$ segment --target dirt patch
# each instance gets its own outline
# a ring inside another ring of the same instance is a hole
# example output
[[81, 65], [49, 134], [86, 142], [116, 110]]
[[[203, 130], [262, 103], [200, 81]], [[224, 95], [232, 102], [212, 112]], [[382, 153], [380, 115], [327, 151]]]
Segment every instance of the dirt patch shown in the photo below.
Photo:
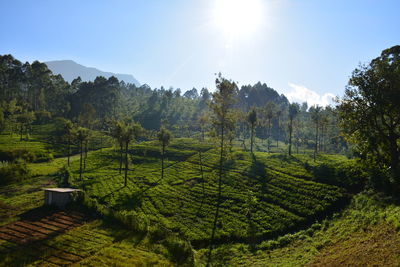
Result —
[[322, 266], [400, 266], [400, 235], [393, 226], [386, 224], [379, 224], [381, 225], [374, 226], [364, 232], [357, 232], [347, 239], [336, 243], [323, 249], [317, 258], [307, 266], [317, 267]]

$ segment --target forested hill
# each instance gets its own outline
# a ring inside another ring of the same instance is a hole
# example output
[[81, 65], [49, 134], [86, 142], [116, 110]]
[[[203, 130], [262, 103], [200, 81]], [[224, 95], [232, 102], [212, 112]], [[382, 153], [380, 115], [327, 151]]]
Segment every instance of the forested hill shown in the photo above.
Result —
[[[108, 131], [112, 125], [112, 121], [128, 119], [136, 121], [149, 131], [158, 131], [162, 125], [171, 130], [178, 137], [188, 137], [197, 132], [204, 133], [210, 131], [210, 111], [209, 104], [213, 97], [214, 88], [191, 89], [183, 92], [178, 88], [151, 88], [145, 84], [138, 87], [134, 84], [122, 82], [113, 76], [107, 78], [100, 76], [96, 77], [94, 81], [86, 81], [76, 78], [70, 83], [61, 76], [53, 74], [46, 64], [38, 61], [22, 63], [11, 55], [0, 55], [0, 119], [20, 118], [25, 121], [37, 120], [44, 121], [48, 118], [62, 117], [89, 129]], [[259, 82], [253, 85], [247, 85], [239, 87], [234, 82], [234, 106], [238, 123], [238, 136], [246, 137], [247, 113], [255, 107], [260, 116], [256, 129], [256, 136], [263, 139], [270, 138], [286, 142], [289, 119], [289, 102], [287, 98], [268, 86], [264, 83]], [[342, 143], [338, 137], [338, 131], [335, 114], [331, 108], [321, 109], [308, 108], [305, 102], [301, 107], [297, 104], [300, 114], [297, 118], [300, 122], [295, 124], [295, 139], [298, 144], [303, 143], [311, 146], [315, 136], [313, 132], [314, 118], [327, 118], [319, 121], [321, 144], [328, 140], [326, 145], [332, 145], [337, 152], [337, 143]]]
[[122, 81], [126, 83], [131, 83], [137, 86], [141, 86], [137, 79], [133, 76], [129, 74], [118, 74], [109, 72], [105, 72], [91, 67], [87, 67], [77, 63], [71, 60], [58, 60], [56, 61], [52, 61], [44, 62], [48, 67], [54, 74], [61, 74], [65, 80], [71, 83], [77, 76], [81, 77], [82, 81], [94, 81], [96, 77], [101, 76], [108, 78], [113, 76]]

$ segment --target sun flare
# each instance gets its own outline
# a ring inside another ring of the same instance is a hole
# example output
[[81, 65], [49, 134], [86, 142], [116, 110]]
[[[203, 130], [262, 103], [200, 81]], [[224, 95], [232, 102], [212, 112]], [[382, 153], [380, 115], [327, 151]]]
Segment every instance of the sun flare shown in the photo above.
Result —
[[261, 0], [216, 0], [215, 4], [214, 13], [214, 18], [216, 26], [226, 34], [232, 37], [235, 36], [241, 36], [248, 35], [254, 33], [258, 29], [262, 22], [263, 14], [263, 6]]

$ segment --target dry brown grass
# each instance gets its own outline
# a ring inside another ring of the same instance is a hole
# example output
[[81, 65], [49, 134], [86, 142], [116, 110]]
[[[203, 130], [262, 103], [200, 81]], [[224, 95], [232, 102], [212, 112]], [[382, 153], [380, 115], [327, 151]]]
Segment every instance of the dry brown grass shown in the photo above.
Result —
[[318, 256], [308, 266], [312, 267], [327, 266], [400, 266], [400, 235], [392, 225], [386, 223], [382, 223], [362, 232], [358, 232], [345, 239], [324, 248]]

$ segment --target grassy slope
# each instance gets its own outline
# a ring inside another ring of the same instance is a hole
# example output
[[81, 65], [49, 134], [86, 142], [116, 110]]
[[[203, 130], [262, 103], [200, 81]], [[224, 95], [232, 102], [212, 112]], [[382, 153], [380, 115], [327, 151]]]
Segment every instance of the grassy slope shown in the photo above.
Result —
[[[162, 244], [155, 244], [122, 227], [102, 222], [100, 219], [92, 222], [59, 235], [46, 241], [44, 245], [49, 246], [49, 251], [43, 251], [43, 255], [37, 255], [36, 249], [30, 252], [28, 247], [22, 251], [11, 251], [7, 249], [14, 244], [1, 240], [0, 245], [1, 266], [40, 265], [49, 265], [46, 254], [55, 249], [79, 254], [84, 259], [75, 265], [92, 266], [155, 266], [170, 266], [174, 264], [167, 258], [171, 256]], [[33, 177], [25, 181], [0, 187], [0, 226], [19, 220], [21, 215], [40, 206], [44, 203], [44, 194], [42, 188], [47, 187], [53, 187], [57, 185], [53, 175], [68, 162], [65, 157], [55, 159], [49, 162], [37, 163], [29, 163], [28, 167]], [[24, 148], [30, 150], [47, 150], [49, 147], [48, 143], [32, 138], [28, 141], [20, 141], [16, 136], [0, 135], [0, 149]], [[79, 154], [71, 157], [72, 162], [79, 160]]]
[[[218, 161], [218, 154], [205, 145], [199, 146], [189, 139], [180, 139], [174, 141], [168, 150], [168, 161], [164, 179], [160, 181], [160, 163], [159, 148], [156, 142], [133, 146], [131, 150], [133, 165], [129, 173], [130, 180], [127, 187], [123, 187], [123, 177], [118, 172], [118, 153], [111, 150], [92, 153], [88, 160], [83, 181], [75, 181], [100, 203], [119, 210], [142, 212], [171, 229], [181, 231], [197, 247], [205, 246], [209, 238], [217, 195], [217, 180], [216, 165]], [[312, 165], [310, 156], [302, 155], [291, 158], [276, 154], [257, 152], [254, 159], [247, 152], [235, 151], [225, 167], [229, 170], [224, 178], [221, 217], [217, 234], [218, 242], [223, 243], [229, 241], [243, 241], [271, 238], [309, 223], [329, 212], [330, 208], [342, 200], [344, 191], [337, 187], [312, 181], [313, 175], [304, 166], [306, 161]], [[200, 170], [198, 148], [203, 150], [202, 156], [204, 184]], [[344, 161], [341, 156], [326, 156], [322, 161]], [[78, 161], [71, 167], [78, 176]], [[249, 197], [253, 197], [257, 200], [249, 206]], [[255, 232], [254, 236], [250, 236], [250, 232]]]
[[[55, 138], [54, 134], [57, 129], [57, 124], [56, 120], [44, 125], [32, 125], [32, 133], [27, 140], [25, 133], [22, 137], [23, 139], [21, 142], [19, 133], [2, 132], [0, 135], [0, 151], [8, 151], [16, 149], [27, 149], [35, 153], [41, 154], [50, 153], [55, 157], [63, 157], [67, 155], [67, 145], [65, 141], [61, 142], [59, 137]], [[91, 131], [91, 142], [89, 142], [89, 150], [96, 150], [101, 148], [111, 146], [113, 143], [111, 138], [103, 133], [96, 131]], [[78, 153], [78, 149], [77, 144], [72, 144], [71, 149], [73, 154]]]
[[[353, 198], [352, 203], [341, 214], [337, 214], [330, 219], [326, 219], [306, 230], [284, 236], [275, 241], [265, 242], [259, 246], [259, 250], [251, 251], [247, 245], [240, 244], [223, 247], [217, 250], [215, 258], [223, 265], [240, 266], [399, 266], [400, 235], [398, 231], [400, 224], [400, 207], [396, 205], [388, 205], [365, 194], [359, 194]], [[274, 244], [276, 248], [264, 249]], [[285, 240], [291, 240], [285, 245]]]
[[[91, 195], [101, 203], [123, 210], [140, 209], [171, 229], [183, 231], [192, 241], [200, 243], [209, 236], [210, 221], [213, 214], [216, 192], [216, 175], [214, 170], [217, 155], [206, 146], [195, 147], [190, 140], [182, 139], [173, 143], [168, 153], [168, 166], [164, 180], [159, 179], [160, 160], [156, 143], [134, 146], [131, 151], [134, 164], [129, 173], [130, 181], [127, 188], [122, 188], [122, 177], [118, 172], [118, 154], [109, 149], [90, 153], [82, 183]], [[306, 221], [310, 222], [329, 209], [330, 205], [342, 197], [341, 188], [313, 182], [315, 178], [305, 165], [315, 166], [327, 162], [345, 162], [343, 157], [328, 155], [321, 156], [315, 164], [308, 155], [297, 155], [292, 158], [277, 154], [256, 153], [256, 160], [250, 158], [248, 153], [236, 151], [229, 162], [231, 171], [224, 179], [222, 216], [218, 231], [220, 238], [230, 238], [248, 241], [249, 222], [245, 214], [249, 194], [257, 199], [251, 216], [258, 232], [268, 237], [283, 233]], [[310, 229], [279, 237], [277, 241], [266, 241], [258, 245], [252, 253], [246, 244], [223, 245], [216, 249], [214, 260], [222, 264], [254, 266], [298, 266], [305, 265], [320, 266], [349, 265], [363, 262], [367, 265], [375, 264], [389, 266], [398, 266], [399, 235], [394, 225], [399, 225], [400, 211], [396, 206], [384, 206], [368, 197], [359, 196], [342, 215], [315, 225]], [[104, 266], [119, 262], [123, 265], [143, 264], [148, 265], [154, 264], [165, 265], [173, 264], [162, 255], [165, 248], [145, 240], [138, 243], [135, 235], [121, 240], [112, 228], [101, 225], [100, 220], [73, 230], [79, 235], [80, 231], [104, 231], [111, 242], [106, 242], [80, 263], [89, 265]], [[65, 164], [66, 158], [59, 158], [47, 163], [33, 163], [28, 165], [37, 177], [23, 183], [2, 187], [0, 193], [0, 225], [18, 219], [18, 214], [36, 207], [44, 201], [41, 188], [56, 185], [49, 176]], [[16, 137], [11, 141], [2, 135], [0, 148], [20, 146], [36, 149], [47, 149], [47, 145], [36, 140], [19, 142]], [[203, 149], [204, 177], [204, 196], [197, 149]], [[201, 265], [204, 259], [205, 249], [197, 251], [197, 261]], [[58, 236], [65, 244], [75, 232]], [[79, 156], [74, 156], [73, 169], [76, 176]], [[144, 191], [143, 197], [138, 200], [136, 193]], [[90, 247], [91, 243], [81, 243], [85, 247]], [[57, 244], [58, 239], [48, 241]]]

